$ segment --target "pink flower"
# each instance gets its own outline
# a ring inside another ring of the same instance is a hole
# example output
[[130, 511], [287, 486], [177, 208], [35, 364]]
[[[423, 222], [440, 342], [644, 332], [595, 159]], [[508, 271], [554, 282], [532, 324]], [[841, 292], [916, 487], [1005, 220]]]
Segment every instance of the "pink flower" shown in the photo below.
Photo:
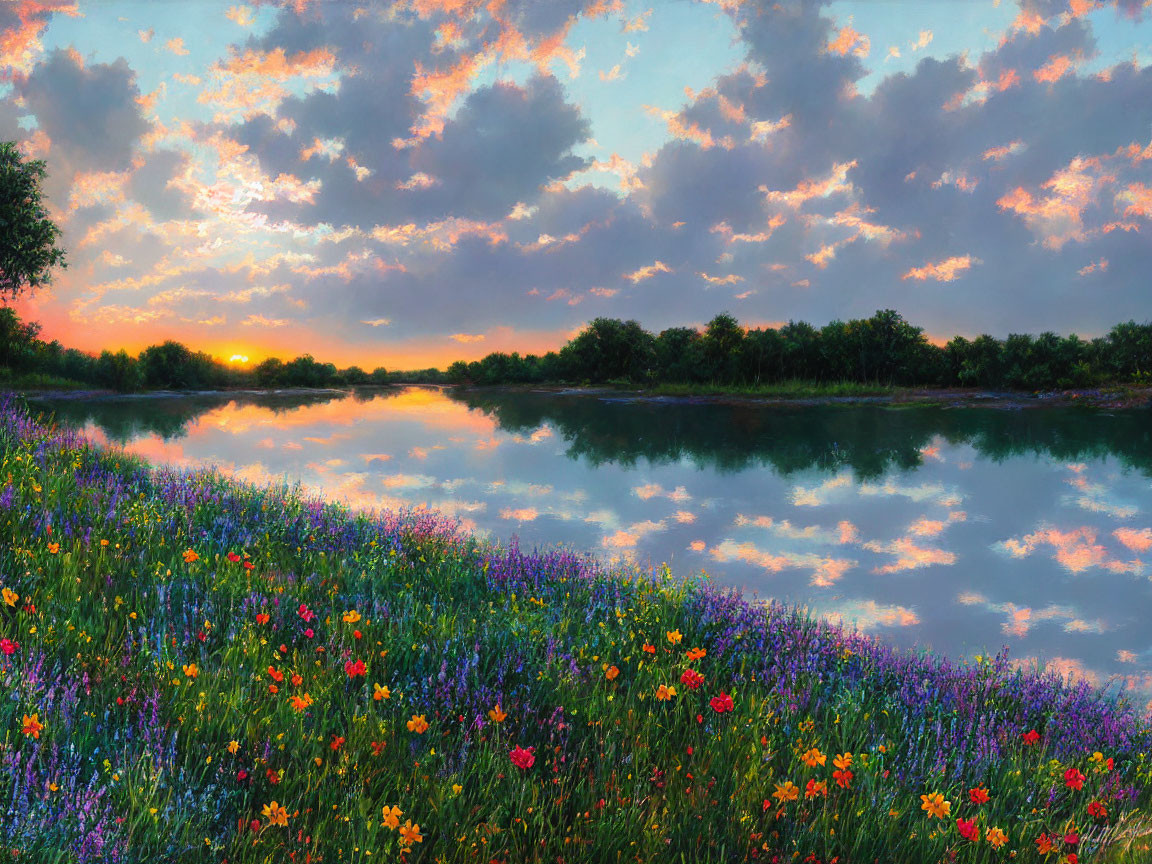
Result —
[[5, 655], [12, 655], [19, 647], [19, 645], [13, 641], [7, 638], [2, 638], [0, 641], [0, 651]]
[[314, 630], [311, 628], [307, 628], [304, 632], [305, 637], [310, 639], [314, 637]]
[[514, 765], [525, 771], [532, 767], [535, 761], [534, 748], [525, 749], [517, 746], [510, 753], [510, 758]]

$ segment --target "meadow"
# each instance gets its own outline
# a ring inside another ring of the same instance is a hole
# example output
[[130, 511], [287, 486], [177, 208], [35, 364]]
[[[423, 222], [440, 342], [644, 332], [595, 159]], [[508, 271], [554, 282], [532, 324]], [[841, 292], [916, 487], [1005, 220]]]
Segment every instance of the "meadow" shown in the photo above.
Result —
[[754, 603], [690, 574], [608, 567], [576, 552], [480, 543], [434, 512], [353, 513], [286, 486], [255, 488], [214, 473], [161, 469], [43, 422], [8, 398], [0, 400], [0, 690], [0, 860], [45, 862], [630, 861], [906, 862], [1140, 862], [1152, 859], [1152, 728], [1146, 715], [1122, 699], [1013, 666], [1005, 653], [962, 662], [907, 652], [777, 605]]

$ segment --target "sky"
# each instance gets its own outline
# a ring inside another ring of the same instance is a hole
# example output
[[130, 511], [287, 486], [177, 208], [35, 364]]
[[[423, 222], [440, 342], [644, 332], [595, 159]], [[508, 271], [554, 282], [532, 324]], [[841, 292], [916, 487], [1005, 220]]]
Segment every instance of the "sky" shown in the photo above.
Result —
[[0, 4], [0, 138], [47, 162], [49, 211], [61, 226], [69, 263], [50, 287], [16, 304], [48, 337], [85, 350], [143, 347], [171, 337], [222, 357], [313, 356], [343, 365], [415, 368], [504, 351], [539, 352], [557, 348], [594, 317], [634, 318], [650, 330], [703, 323], [726, 310], [751, 327], [804, 319], [818, 325], [893, 307], [934, 338], [1051, 330], [1096, 337], [1118, 322], [1152, 314], [1152, 0], [836, 0], [399, 0], [389, 3], [253, 3], [20, 0]]

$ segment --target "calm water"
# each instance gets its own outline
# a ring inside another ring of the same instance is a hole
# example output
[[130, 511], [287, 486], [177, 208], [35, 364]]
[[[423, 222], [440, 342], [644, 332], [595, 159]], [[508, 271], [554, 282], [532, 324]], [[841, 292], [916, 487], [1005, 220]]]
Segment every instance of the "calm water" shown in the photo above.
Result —
[[902, 644], [928, 646], [955, 656], [998, 650], [1004, 644], [1021, 663], [1046, 662], [1068, 674], [1132, 687], [1143, 703], [1152, 693], [1152, 412], [851, 407], [748, 407], [646, 403], [544, 394], [448, 394], [428, 387], [322, 396], [224, 396], [51, 403], [57, 417], [153, 460], [183, 466], [217, 465], [234, 476], [259, 482], [283, 477], [360, 508], [426, 505], [457, 517], [469, 528], [500, 540], [517, 535], [523, 545], [559, 544], [654, 565], [667, 562], [678, 572], [698, 571], [752, 594], [800, 604]]

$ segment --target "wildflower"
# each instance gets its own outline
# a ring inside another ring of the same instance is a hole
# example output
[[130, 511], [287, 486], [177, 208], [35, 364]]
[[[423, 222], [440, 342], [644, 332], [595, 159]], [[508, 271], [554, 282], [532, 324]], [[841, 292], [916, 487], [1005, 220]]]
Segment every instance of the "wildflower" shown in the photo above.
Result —
[[283, 673], [272, 666], [269, 666], [267, 671], [270, 677], [278, 683], [282, 683], [284, 679]]
[[233, 552], [229, 552], [226, 557], [229, 562], [234, 563], [238, 563], [242, 560], [240, 555]]
[[462, 792], [463, 786], [459, 784], [453, 784], [451, 788], [454, 794], [458, 795]]
[[304, 632], [305, 638], [311, 639], [315, 636], [313, 628], [307, 628]]
[[373, 750], [373, 756], [379, 756], [385, 748], [386, 742], [371, 741], [370, 743]]
[[1052, 839], [1048, 834], [1044, 833], [1035, 839], [1035, 843], [1039, 854], [1045, 855], [1052, 851], [1054, 851], [1056, 847]]
[[269, 804], [264, 806], [262, 810], [262, 814], [267, 817], [269, 826], [281, 826], [286, 827], [288, 818], [286, 809], [278, 804], [275, 800]]
[[802, 761], [809, 767], [822, 766], [826, 764], [827, 756], [814, 747], [804, 753], [801, 757]]
[[387, 686], [376, 683], [374, 685], [373, 699], [376, 701], [382, 701], [390, 698], [390, 690]]
[[26, 714], [23, 717], [23, 721], [22, 732], [27, 736], [37, 739], [40, 737], [40, 732], [46, 727], [39, 721], [38, 712], [30, 715]]
[[182, 665], [182, 669], [185, 675], [189, 678], [194, 679], [198, 677], [199, 671], [198, 666], [194, 663]]
[[1085, 779], [1085, 775], [1081, 773], [1078, 769], [1070, 768], [1065, 771], [1064, 776], [1065, 782], [1067, 787], [1074, 790], [1079, 790], [1083, 788], [1083, 783]]
[[655, 646], [651, 645], [652, 644], [644, 643], [642, 650], [646, 653], [655, 654], [656, 652]]
[[106, 539], [101, 539], [100, 542], [100, 546], [102, 547], [106, 547], [109, 545], [109, 541]]
[[614, 680], [620, 673], [620, 671], [614, 664], [606, 669], [605, 675], [608, 680]]
[[854, 775], [850, 770], [837, 769], [833, 773], [833, 778], [841, 788], [849, 788]]
[[688, 660], [693, 662], [706, 656], [706, 650], [698, 647], [687, 650], [686, 656]]
[[265, 613], [257, 613], [255, 621], [256, 619], [257, 624], [262, 625], [267, 624], [270, 620], [270, 616]]
[[922, 802], [922, 809], [928, 814], [929, 818], [943, 818], [950, 814], [951, 802], [945, 800], [941, 793], [934, 793], [929, 795], [921, 795]]
[[853, 754], [850, 752], [846, 752], [836, 756], [833, 761], [834, 767], [844, 770], [850, 768], [853, 763]]
[[1087, 811], [1089, 815], [1095, 818], [1107, 818], [1107, 811], [1105, 805], [1099, 801], [1093, 801], [1088, 806]]
[[725, 693], [721, 693], [720, 695], [711, 699], [710, 704], [714, 711], [718, 713], [732, 712], [734, 709], [734, 703], [731, 697]]
[[491, 722], [497, 724], [503, 722], [506, 718], [506, 713], [502, 711], [499, 702], [494, 709], [489, 710], [488, 715]]
[[307, 605], [302, 603], [298, 608], [298, 615], [306, 622], [312, 621], [316, 616], [314, 612], [309, 609]]
[[255, 565], [249, 561], [245, 561], [243, 565], [244, 569], [249, 570], [249, 571], [255, 569]]
[[422, 842], [423, 838], [420, 832], [420, 828], [419, 824], [413, 825], [410, 820], [406, 820], [405, 825], [399, 828], [399, 833], [403, 842], [406, 846], [410, 846], [414, 843]]
[[19, 599], [19, 594], [6, 587], [0, 590], [0, 595], [8, 606], [15, 606]]
[[811, 779], [806, 783], [805, 794], [805, 798], [808, 799], [820, 796], [827, 796], [827, 785], [826, 781], [818, 781]]
[[301, 685], [304, 679], [299, 673], [293, 673], [291, 680], [292, 685], [297, 687]]
[[967, 819], [958, 818], [956, 821], [957, 828], [961, 836], [965, 839], [975, 843], [979, 841], [980, 832], [977, 827], [975, 819]]
[[668, 631], [666, 635], [669, 642], [674, 645], [679, 644], [682, 640], [683, 636], [678, 629], [672, 631]]
[[330, 744], [330, 748], [334, 751], [338, 751], [345, 742], [347, 740], [341, 736], [333, 736], [333, 739]]
[[791, 781], [786, 780], [783, 784], [775, 784], [775, 790], [772, 795], [782, 804], [792, 801], [797, 800], [799, 793], [799, 787], [795, 786]]
[[0, 652], [6, 656], [12, 655], [19, 648], [19, 644], [7, 638], [0, 638]]
[[998, 849], [1007, 843], [1009, 839], [1008, 835], [1001, 829], [997, 827], [990, 827], [986, 833], [986, 840], [994, 849]]
[[700, 673], [690, 668], [683, 672], [680, 679], [682, 684], [692, 690], [698, 689], [704, 682], [704, 678]]
[[421, 734], [429, 728], [425, 715], [414, 715], [406, 724], [409, 731]]
[[403, 815], [403, 811], [397, 806], [390, 807], [386, 806], [383, 809], [383, 824], [388, 828], [394, 830], [399, 826], [399, 818]]
[[200, 556], [193, 550], [189, 548], [183, 554], [183, 559], [185, 563], [193, 563], [199, 560]]
[[675, 686], [670, 687], [661, 683], [656, 692], [656, 699], [660, 701], [670, 701], [676, 694]]
[[280, 781], [281, 777], [279, 772], [270, 768], [266, 770], [266, 778], [271, 785], [277, 785]]
[[976, 787], [969, 790], [968, 794], [971, 802], [978, 805], [986, 803], [991, 799], [987, 789], [980, 787]]
[[359, 676], [366, 676], [366, 666], [362, 660], [356, 660], [355, 662], [347, 661], [344, 667], [347, 674], [350, 679]]
[[531, 768], [535, 761], [534, 752], [534, 748], [524, 749], [516, 745], [510, 753], [510, 758], [514, 765], [523, 770]]
[[1022, 739], [1026, 745], [1035, 745], [1040, 739], [1040, 734], [1034, 729], [1032, 729], [1027, 732], [1022, 734]]
[[313, 701], [309, 694], [305, 693], [300, 695], [293, 694], [290, 698], [290, 702], [293, 708], [297, 713], [301, 713], [313, 704]]
[[227, 749], [230, 754], [235, 755], [240, 748], [239, 742], [235, 740], [231, 740], [227, 746]]
[[57, 554], [60, 548], [60, 544], [54, 542], [48, 544], [47, 548], [50, 554]]
[[356, 623], [361, 620], [361, 616], [356, 610], [348, 610], [343, 615], [343, 621], [347, 623]]
[[1078, 864], [1078, 855], [1074, 852], [1070, 852], [1061, 860], [1061, 864]]

